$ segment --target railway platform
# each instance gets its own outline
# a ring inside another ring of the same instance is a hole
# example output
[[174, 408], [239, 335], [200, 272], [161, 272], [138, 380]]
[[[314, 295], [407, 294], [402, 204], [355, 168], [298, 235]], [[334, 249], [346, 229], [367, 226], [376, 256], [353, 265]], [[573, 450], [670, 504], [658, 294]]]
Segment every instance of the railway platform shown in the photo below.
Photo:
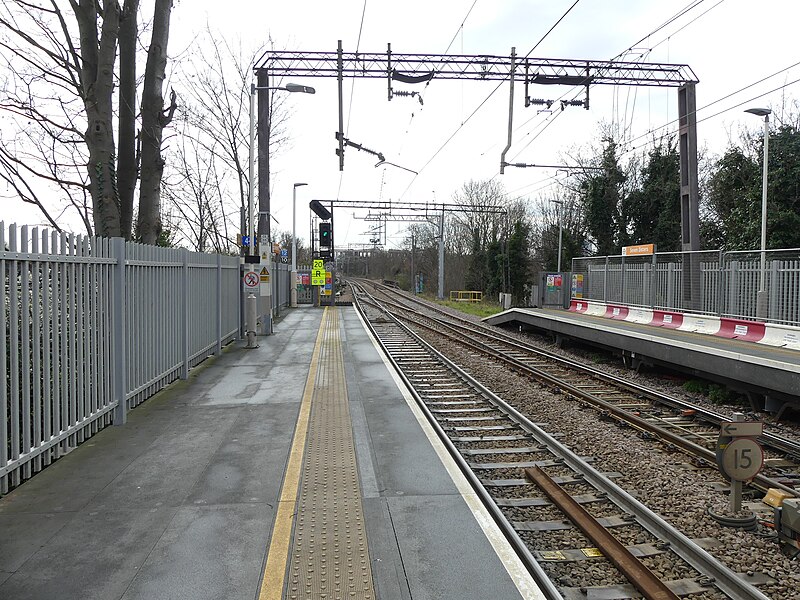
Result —
[[636, 368], [642, 364], [660, 364], [694, 375], [723, 383], [749, 396], [754, 409], [765, 409], [778, 415], [788, 408], [800, 409], [800, 351], [790, 348], [764, 345], [748, 341], [606, 318], [589, 314], [550, 308], [514, 308], [483, 319], [490, 324], [504, 327], [550, 332], [559, 343], [565, 339], [574, 339], [621, 354], [626, 365]]
[[352, 307], [291, 309], [254, 351], [237, 343], [191, 372], [189, 379], [172, 385], [129, 413], [127, 425], [106, 428], [0, 500], [0, 597], [18, 600], [61, 599], [349, 599], [410, 600], [417, 598], [541, 598], [536, 586], [423, 417], [384, 362]]

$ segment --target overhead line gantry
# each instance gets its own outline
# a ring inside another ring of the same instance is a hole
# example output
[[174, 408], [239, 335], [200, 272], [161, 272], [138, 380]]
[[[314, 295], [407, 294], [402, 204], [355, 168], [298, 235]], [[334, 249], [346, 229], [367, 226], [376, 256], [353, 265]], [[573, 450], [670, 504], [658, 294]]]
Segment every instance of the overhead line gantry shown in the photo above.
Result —
[[[696, 100], [695, 86], [699, 81], [692, 69], [686, 64], [633, 62], [606, 60], [517, 57], [512, 50], [511, 56], [396, 53], [389, 43], [385, 52], [344, 52], [341, 40], [336, 51], [267, 51], [255, 62], [259, 88], [268, 88], [270, 77], [320, 77], [337, 79], [339, 95], [339, 127], [336, 133], [340, 170], [343, 170], [345, 143], [343, 129], [342, 98], [344, 78], [386, 78], [388, 99], [392, 100], [394, 83], [416, 84], [438, 79], [493, 81], [509, 81], [512, 87], [511, 104], [513, 108], [513, 86], [516, 81], [524, 84], [526, 105], [542, 103], [541, 99], [528, 97], [529, 85], [551, 85], [582, 86], [586, 87], [586, 99], [568, 104], [581, 104], [588, 109], [588, 92], [591, 85], [619, 85], [678, 88], [680, 179], [682, 218], [682, 247], [684, 251], [700, 249], [699, 224], [699, 192], [697, 162]], [[269, 95], [259, 90], [259, 195], [267, 199], [266, 206], [269, 211], [268, 134], [264, 129], [269, 113]], [[508, 164], [501, 156], [501, 169]]]

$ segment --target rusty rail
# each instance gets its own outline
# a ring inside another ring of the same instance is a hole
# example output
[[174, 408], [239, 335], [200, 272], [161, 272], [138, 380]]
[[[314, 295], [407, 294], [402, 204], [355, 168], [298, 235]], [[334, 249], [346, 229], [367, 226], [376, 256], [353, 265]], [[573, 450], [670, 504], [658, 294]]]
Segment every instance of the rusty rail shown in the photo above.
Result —
[[652, 571], [628, 551], [626, 547], [619, 541], [542, 470], [538, 467], [525, 468], [526, 474], [548, 497], [592, 542], [642, 594], [646, 600], [680, 600]]

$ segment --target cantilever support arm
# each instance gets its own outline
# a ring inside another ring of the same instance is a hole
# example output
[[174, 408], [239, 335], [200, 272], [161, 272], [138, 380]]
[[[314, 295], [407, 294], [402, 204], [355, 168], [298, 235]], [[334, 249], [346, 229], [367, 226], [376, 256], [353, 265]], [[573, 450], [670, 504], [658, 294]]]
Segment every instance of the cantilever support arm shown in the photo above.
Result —
[[513, 109], [514, 97], [514, 76], [516, 64], [516, 58], [515, 47], [512, 47], [511, 52], [510, 79], [509, 115], [507, 139], [507, 144], [501, 154], [500, 167], [500, 174], [504, 174], [505, 165], [507, 164], [505, 160], [506, 155], [512, 144]]

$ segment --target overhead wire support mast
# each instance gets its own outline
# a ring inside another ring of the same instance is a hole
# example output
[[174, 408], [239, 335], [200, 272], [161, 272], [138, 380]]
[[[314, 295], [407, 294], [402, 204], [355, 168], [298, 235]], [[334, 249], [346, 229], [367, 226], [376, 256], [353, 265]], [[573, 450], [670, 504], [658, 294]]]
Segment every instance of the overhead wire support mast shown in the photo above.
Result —
[[[699, 189], [697, 163], [696, 96], [695, 85], [700, 81], [687, 64], [654, 63], [604, 60], [557, 59], [527, 57], [518, 61], [511, 57], [491, 55], [457, 55], [396, 53], [388, 45], [386, 53], [344, 52], [340, 41], [335, 52], [271, 50], [264, 52], [256, 62], [255, 73], [280, 77], [297, 76], [338, 78], [341, 111], [341, 82], [344, 77], [387, 79], [391, 96], [391, 81], [423, 81], [431, 78], [494, 81], [514, 80], [529, 84], [580, 86], [599, 85], [622, 85], [678, 88], [682, 251], [695, 251], [700, 249], [699, 224]], [[339, 166], [343, 170], [344, 140], [341, 113], [339, 123]], [[584, 108], [588, 108], [588, 96], [584, 102]], [[693, 302], [697, 300], [692, 291]]]

